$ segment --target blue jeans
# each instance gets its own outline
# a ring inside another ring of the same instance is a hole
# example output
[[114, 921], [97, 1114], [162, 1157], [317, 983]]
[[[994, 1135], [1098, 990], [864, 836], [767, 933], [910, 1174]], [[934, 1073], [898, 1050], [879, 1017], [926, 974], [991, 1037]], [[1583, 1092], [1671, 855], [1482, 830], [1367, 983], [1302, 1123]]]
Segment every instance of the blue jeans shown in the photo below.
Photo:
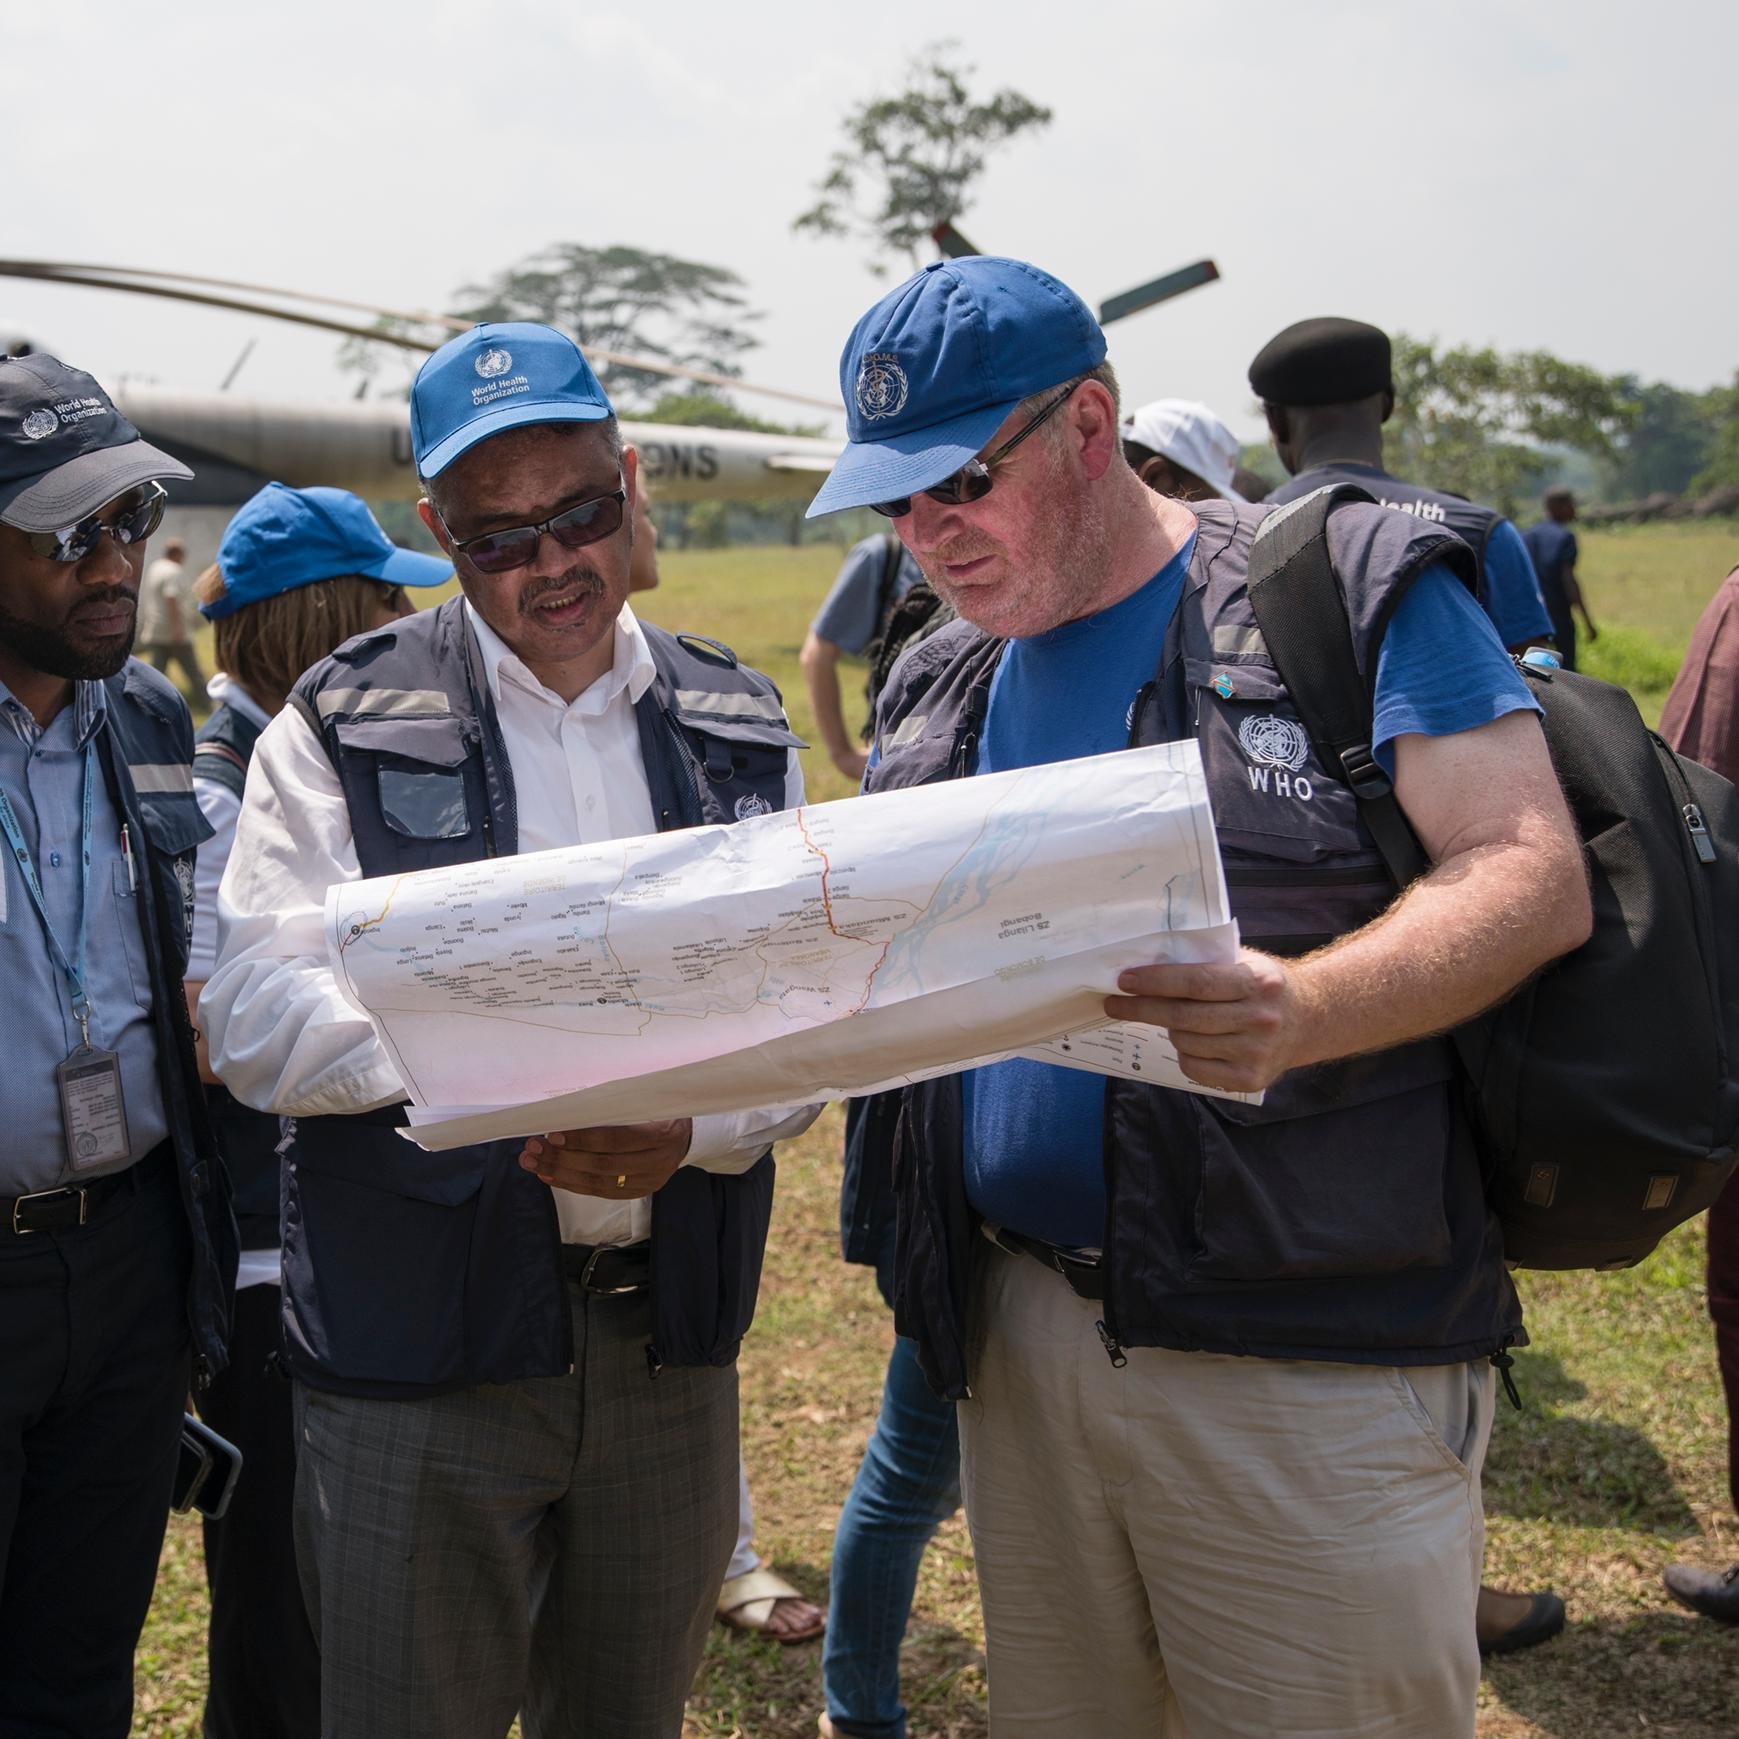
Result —
[[[822, 1658], [827, 1711], [838, 1733], [870, 1739], [906, 1739], [906, 1711], [899, 1696], [899, 1656], [925, 1546], [940, 1524], [960, 1505], [958, 1444], [954, 1403], [937, 1400], [920, 1371], [913, 1341], [897, 1337], [888, 1365], [880, 1414], [837, 1526], [832, 1562], [829, 1615]], [[892, 1236], [876, 1266], [884, 1299], [891, 1293]]]

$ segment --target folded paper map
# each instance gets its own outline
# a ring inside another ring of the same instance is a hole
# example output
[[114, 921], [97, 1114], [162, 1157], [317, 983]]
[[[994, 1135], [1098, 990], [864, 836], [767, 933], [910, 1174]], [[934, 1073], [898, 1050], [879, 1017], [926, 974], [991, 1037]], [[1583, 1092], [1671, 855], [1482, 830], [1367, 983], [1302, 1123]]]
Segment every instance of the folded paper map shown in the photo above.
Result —
[[534, 853], [334, 886], [326, 908], [328, 947], [343, 990], [373, 1022], [412, 1096], [411, 1137], [430, 1149], [560, 1129], [794, 1104], [859, 1093], [1015, 1054], [1187, 1087], [1162, 1031], [1106, 1021], [1101, 1003], [1125, 966], [1160, 960], [1228, 960], [1237, 951], [1197, 749], [1187, 741], [790, 810], [717, 826]]

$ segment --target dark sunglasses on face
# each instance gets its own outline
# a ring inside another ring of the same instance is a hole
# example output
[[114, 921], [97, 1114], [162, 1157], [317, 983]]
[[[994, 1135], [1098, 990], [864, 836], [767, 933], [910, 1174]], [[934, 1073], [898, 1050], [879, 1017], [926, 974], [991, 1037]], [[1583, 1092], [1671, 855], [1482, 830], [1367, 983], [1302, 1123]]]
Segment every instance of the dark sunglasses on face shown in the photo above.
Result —
[[168, 498], [160, 484], [149, 483], [119, 499], [70, 527], [54, 531], [25, 533], [29, 546], [39, 556], [58, 563], [76, 564], [91, 554], [105, 534], [112, 536], [119, 545], [126, 546], [149, 539], [161, 522]]
[[480, 574], [495, 575], [523, 567], [535, 559], [543, 537], [547, 533], [566, 549], [576, 550], [609, 537], [621, 527], [625, 515], [626, 489], [620, 485], [615, 491], [575, 504], [541, 523], [509, 528], [454, 542], [454, 547]]
[[[1036, 430], [1066, 402], [1074, 390], [1072, 385], [1056, 397], [1006, 442], [982, 458], [974, 458], [941, 482], [923, 491], [925, 495], [944, 504], [959, 505], [980, 500], [990, 492], [994, 482], [991, 469]], [[910, 513], [913, 499], [908, 496], [870, 504], [878, 514], [897, 519]]]

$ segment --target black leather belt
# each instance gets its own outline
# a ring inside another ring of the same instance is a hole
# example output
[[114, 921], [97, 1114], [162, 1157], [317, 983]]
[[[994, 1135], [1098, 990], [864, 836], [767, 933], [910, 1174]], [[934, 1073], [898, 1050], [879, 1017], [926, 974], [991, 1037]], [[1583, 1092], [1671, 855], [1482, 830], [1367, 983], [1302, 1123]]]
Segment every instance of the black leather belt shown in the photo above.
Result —
[[562, 1268], [567, 1280], [588, 1292], [600, 1295], [628, 1294], [644, 1290], [650, 1283], [650, 1240], [627, 1246], [590, 1246], [567, 1244], [562, 1245]]
[[1030, 1238], [1006, 1228], [996, 1228], [993, 1237], [999, 1247], [1011, 1253], [1030, 1256], [1062, 1277], [1076, 1295], [1084, 1299], [1102, 1301], [1104, 1297], [1103, 1269], [1097, 1258], [1084, 1258], [1039, 1240]]
[[116, 1197], [133, 1195], [154, 1181], [164, 1166], [173, 1163], [171, 1143], [165, 1141], [127, 1169], [92, 1180], [85, 1185], [68, 1185], [15, 1197], [0, 1197], [0, 1237], [18, 1237], [80, 1228]]

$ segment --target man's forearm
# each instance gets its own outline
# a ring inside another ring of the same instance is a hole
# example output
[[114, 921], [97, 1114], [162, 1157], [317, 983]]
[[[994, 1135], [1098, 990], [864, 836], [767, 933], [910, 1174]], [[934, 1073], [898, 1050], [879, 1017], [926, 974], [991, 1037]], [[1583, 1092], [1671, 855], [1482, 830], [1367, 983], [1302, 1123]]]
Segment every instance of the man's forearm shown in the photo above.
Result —
[[1291, 976], [1298, 1007], [1300, 1040], [1293, 1067], [1357, 1055], [1448, 1030], [1504, 1000], [1536, 970], [1580, 943], [1588, 933], [1588, 897], [1580, 864], [1548, 846], [1513, 843], [1475, 848], [1440, 865], [1416, 883], [1378, 920], [1293, 964]]
[[861, 749], [851, 740], [844, 722], [836, 651], [812, 637], [803, 649], [801, 664], [816, 726], [828, 755], [836, 764], [861, 754]]

